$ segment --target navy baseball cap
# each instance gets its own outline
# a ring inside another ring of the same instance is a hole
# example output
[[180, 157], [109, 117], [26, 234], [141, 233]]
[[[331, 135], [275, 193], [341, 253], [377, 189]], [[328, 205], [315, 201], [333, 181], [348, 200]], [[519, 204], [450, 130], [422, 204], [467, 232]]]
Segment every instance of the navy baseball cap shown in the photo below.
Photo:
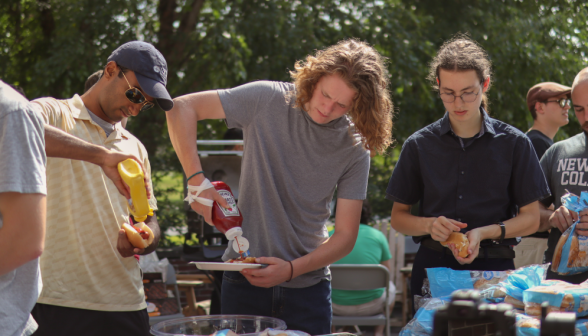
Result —
[[119, 47], [108, 57], [107, 62], [114, 61], [119, 65], [129, 69], [133, 71], [143, 91], [150, 96], [154, 97], [159, 105], [164, 111], [170, 111], [173, 107], [173, 101], [166, 88], [168, 70], [166, 61], [162, 54], [150, 43], [139, 41], [132, 41], [124, 44]]

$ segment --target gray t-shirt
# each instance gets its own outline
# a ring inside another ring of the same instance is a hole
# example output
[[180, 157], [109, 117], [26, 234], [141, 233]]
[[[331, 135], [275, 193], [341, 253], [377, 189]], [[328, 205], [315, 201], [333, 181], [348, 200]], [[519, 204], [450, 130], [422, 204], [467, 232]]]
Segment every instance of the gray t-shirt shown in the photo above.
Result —
[[[45, 167], [46, 162], [43, 119], [33, 109], [27, 100], [5, 83], [0, 80], [0, 192], [36, 193], [47, 194]], [[36, 330], [37, 325], [30, 313], [36, 302], [42, 286], [40, 276], [38, 258], [0, 277], [0, 335], [30, 335]], [[0, 229], [3, 225], [2, 217], [0, 213]]]
[[[586, 134], [583, 132], [564, 141], [557, 142], [546, 151], [540, 161], [543, 170], [550, 190], [553, 195], [541, 201], [544, 205], [548, 206], [553, 203], [555, 209], [559, 208], [562, 204], [561, 197], [568, 191], [579, 196], [582, 191], [588, 190], [588, 151], [586, 138]], [[556, 228], [552, 228], [548, 240], [548, 248], [545, 253], [546, 262], [552, 262], [555, 247], [562, 233]], [[565, 276], [557, 275], [548, 270], [548, 278], [562, 279], [569, 282], [578, 283], [588, 279], [588, 272], [569, 276]]]
[[[218, 92], [230, 128], [242, 128], [244, 135], [244, 150], [240, 181], [239, 207], [243, 215], [243, 236], [249, 239], [251, 256], [277, 257], [286, 260], [293, 260], [312, 252], [329, 238], [325, 223], [330, 216], [330, 205], [336, 188], [338, 198], [363, 200], [366, 196], [370, 159], [369, 154], [357, 134], [351, 135], [352, 122], [345, 116], [322, 125], [313, 121], [305, 111], [293, 107], [294, 99], [287, 103], [286, 95], [295, 89], [293, 84], [280, 82], [258, 81]], [[298, 277], [279, 286], [294, 288], [309, 287], [324, 279], [330, 280], [330, 270], [326, 267]], [[237, 256], [230, 244], [222, 259], [233, 258]]]
[[101, 127], [104, 131], [107, 138], [115, 129], [115, 125], [108, 122], [102, 119], [96, 115], [86, 107], [87, 110], [92, 120]]

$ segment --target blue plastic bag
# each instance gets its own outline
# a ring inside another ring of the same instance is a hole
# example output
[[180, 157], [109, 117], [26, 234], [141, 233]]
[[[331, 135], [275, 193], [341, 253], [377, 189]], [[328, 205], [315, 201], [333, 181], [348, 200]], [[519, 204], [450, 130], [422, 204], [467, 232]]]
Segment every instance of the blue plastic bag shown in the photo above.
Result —
[[[552, 263], [552, 271], [564, 275], [570, 275], [582, 273], [588, 271], [588, 237], [577, 234], [575, 230], [578, 221], [577, 221], [563, 233], [556, 247]], [[565, 194], [561, 199], [564, 206], [568, 209], [578, 213], [588, 208], [588, 192], [583, 191], [580, 196], [569, 193]]]
[[501, 281], [505, 280], [508, 275], [508, 271], [473, 271], [465, 270], [463, 271], [440, 267], [441, 268], [430, 268], [426, 269], [430, 288], [431, 296], [434, 298], [446, 296], [450, 296], [455, 290], [462, 290], [475, 289], [483, 292], [489, 290]]
[[523, 292], [527, 289], [532, 288], [536, 286], [540, 286], [545, 277], [548, 264], [543, 265], [532, 265], [518, 269], [509, 275], [506, 280], [501, 283], [504, 292], [508, 295], [522, 302], [523, 300]]
[[580, 319], [582, 320], [577, 320], [576, 325], [575, 335], [578, 336], [588, 336], [588, 319]]
[[516, 336], [540, 336], [540, 320], [523, 314], [516, 314]]
[[451, 299], [448, 295], [443, 297], [435, 298], [431, 299], [419, 309], [412, 320], [400, 331], [399, 336], [409, 336], [413, 335], [420, 336], [432, 335], [433, 331], [433, 321], [435, 312], [440, 308], [451, 301]]

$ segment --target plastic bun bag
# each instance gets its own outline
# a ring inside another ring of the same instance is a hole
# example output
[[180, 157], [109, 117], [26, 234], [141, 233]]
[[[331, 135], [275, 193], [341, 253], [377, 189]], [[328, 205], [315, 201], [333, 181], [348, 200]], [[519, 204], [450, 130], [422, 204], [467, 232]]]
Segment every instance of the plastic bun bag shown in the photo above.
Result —
[[576, 321], [576, 325], [575, 334], [577, 336], [588, 336], [588, 320], [586, 319], [580, 319]]
[[548, 302], [547, 312], [574, 312], [579, 317], [588, 316], [588, 283], [586, 282], [577, 285], [568, 283], [563, 281], [553, 280], [547, 280], [545, 284], [524, 291], [523, 297], [525, 306], [525, 314], [531, 316], [541, 316], [541, 303]]
[[[562, 275], [571, 275], [581, 273], [588, 271], [588, 237], [577, 234], [575, 229], [578, 222], [577, 221], [563, 233], [556, 246], [552, 262], [552, 271]], [[579, 197], [571, 193], [566, 193], [561, 199], [564, 206], [570, 210], [578, 213], [588, 208], [588, 192], [583, 191]]]
[[399, 336], [427, 336], [433, 334], [433, 325], [434, 315], [437, 310], [446, 304], [447, 304], [452, 300], [448, 295], [443, 297], [430, 299], [425, 305], [418, 310], [414, 318], [400, 331]]
[[501, 301], [500, 298], [504, 298], [504, 294], [497, 286], [500, 282], [505, 280], [512, 271], [485, 271], [453, 270], [449, 268], [426, 268], [431, 296], [435, 298], [446, 296], [450, 296], [455, 290], [462, 290], [475, 289], [482, 292], [482, 297], [489, 299], [498, 299], [495, 301]]
[[520, 268], [511, 273], [507, 278], [507, 279], [500, 284], [502, 290], [506, 295], [504, 302], [512, 304], [516, 309], [524, 309], [523, 296], [524, 291], [531, 288], [542, 285], [546, 275], [546, 271], [549, 266], [547, 263], [542, 265], [532, 265]]
[[522, 314], [516, 314], [516, 336], [540, 336], [540, 327], [541, 321], [537, 318], [532, 317]]

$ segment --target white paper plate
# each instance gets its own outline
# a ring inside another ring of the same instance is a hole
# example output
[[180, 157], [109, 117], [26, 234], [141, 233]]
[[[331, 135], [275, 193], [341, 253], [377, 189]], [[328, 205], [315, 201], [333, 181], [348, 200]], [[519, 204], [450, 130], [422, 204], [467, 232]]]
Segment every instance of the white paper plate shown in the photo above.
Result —
[[265, 265], [260, 264], [242, 263], [235, 263], [213, 262], [190, 262], [190, 264], [195, 264], [198, 269], [205, 270], [211, 270], [234, 271], [240, 271], [244, 269], [250, 268], [252, 269], [261, 268]]

